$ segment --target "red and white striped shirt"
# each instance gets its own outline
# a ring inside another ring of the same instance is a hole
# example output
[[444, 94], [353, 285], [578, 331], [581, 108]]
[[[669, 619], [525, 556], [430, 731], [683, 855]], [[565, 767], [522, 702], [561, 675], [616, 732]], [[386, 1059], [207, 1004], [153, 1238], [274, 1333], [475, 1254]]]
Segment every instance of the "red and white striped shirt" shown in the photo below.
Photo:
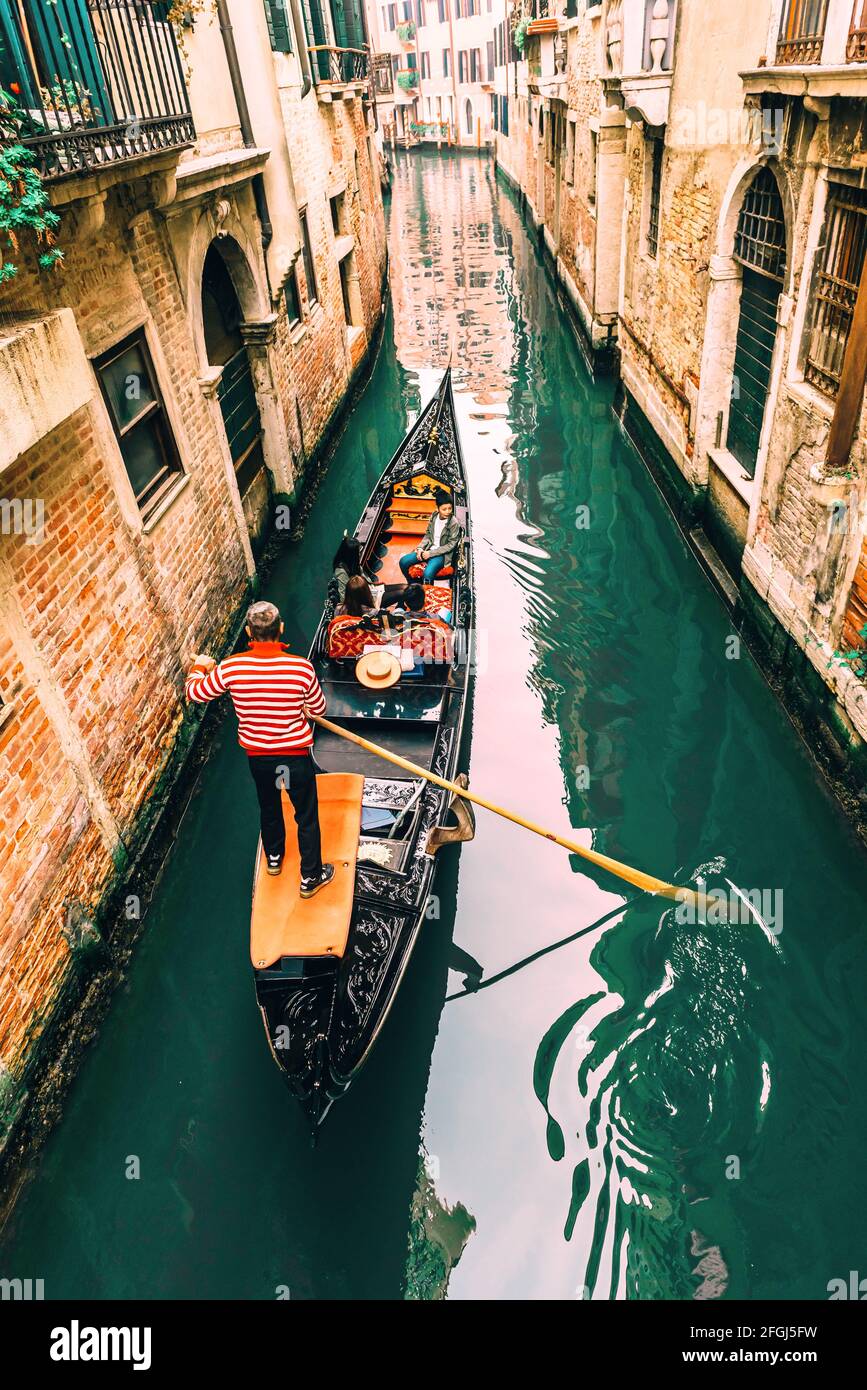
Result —
[[186, 679], [185, 692], [188, 700], [203, 704], [229, 692], [239, 722], [238, 741], [249, 755], [285, 755], [305, 752], [313, 743], [313, 728], [301, 711], [304, 703], [313, 715], [325, 714], [326, 702], [312, 665], [305, 659], [289, 655], [281, 642], [251, 641], [248, 651], [230, 656], [208, 673], [193, 667]]

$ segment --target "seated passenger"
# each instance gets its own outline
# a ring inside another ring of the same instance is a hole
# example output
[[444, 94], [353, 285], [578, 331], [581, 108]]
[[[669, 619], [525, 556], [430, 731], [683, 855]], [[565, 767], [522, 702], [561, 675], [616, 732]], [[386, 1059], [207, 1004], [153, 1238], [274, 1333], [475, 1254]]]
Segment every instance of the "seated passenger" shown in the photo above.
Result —
[[418, 583], [410, 583], [394, 598], [388, 606], [390, 611], [397, 617], [407, 616], [425, 613], [425, 594], [423, 586]]
[[463, 536], [463, 529], [454, 517], [452, 499], [448, 493], [438, 489], [435, 495], [437, 510], [432, 515], [422, 541], [417, 550], [401, 557], [399, 564], [402, 572], [409, 582], [411, 567], [420, 563], [424, 564], [423, 579], [424, 584], [432, 584], [440, 570], [447, 566], [453, 566], [456, 553]]
[[345, 588], [344, 601], [336, 610], [337, 615], [343, 614], [360, 619], [379, 610], [379, 600], [381, 593], [377, 595], [371, 588], [367, 580], [362, 575], [353, 575], [348, 581]]
[[337, 605], [343, 605], [347, 585], [350, 579], [356, 576], [361, 576], [371, 585], [375, 578], [363, 568], [361, 561], [361, 543], [354, 537], [345, 532], [343, 538], [333, 559], [333, 579], [337, 587]]

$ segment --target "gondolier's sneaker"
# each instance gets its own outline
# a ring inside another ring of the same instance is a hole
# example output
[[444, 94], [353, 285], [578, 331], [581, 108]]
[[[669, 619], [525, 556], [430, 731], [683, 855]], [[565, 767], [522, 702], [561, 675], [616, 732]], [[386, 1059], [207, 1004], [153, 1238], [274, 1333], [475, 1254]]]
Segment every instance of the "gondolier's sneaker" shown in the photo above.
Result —
[[275, 876], [281, 874], [283, 859], [283, 855], [269, 855], [266, 855], [266, 870], [269, 875]]
[[328, 885], [334, 878], [334, 865], [326, 862], [323, 866], [321, 875], [317, 878], [311, 879], [301, 879], [300, 896], [305, 899], [313, 896], [322, 888]]

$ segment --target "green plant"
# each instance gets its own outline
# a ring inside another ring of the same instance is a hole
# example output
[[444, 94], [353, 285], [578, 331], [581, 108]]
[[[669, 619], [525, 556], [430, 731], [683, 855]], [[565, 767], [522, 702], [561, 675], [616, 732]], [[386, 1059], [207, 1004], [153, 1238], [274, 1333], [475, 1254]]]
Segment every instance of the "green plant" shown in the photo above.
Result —
[[514, 36], [515, 45], [519, 52], [523, 54], [526, 42], [527, 30], [530, 21], [528, 17], [524, 17], [519, 22], [515, 29]]
[[398, 72], [397, 77], [398, 84], [405, 92], [417, 89], [417, 73], [413, 70], [406, 70]]
[[864, 640], [865, 646], [852, 648], [844, 651], [835, 651], [829, 663], [829, 667], [833, 664], [848, 666], [856, 677], [861, 680], [867, 679], [867, 623], [858, 631], [858, 636]]
[[397, 30], [398, 36], [402, 42], [409, 42], [415, 37], [416, 31], [415, 22], [411, 20], [397, 25]]
[[[51, 209], [49, 199], [35, 164], [35, 154], [21, 141], [21, 131], [27, 117], [11, 94], [0, 87], [0, 244], [0, 252], [7, 247], [17, 254], [21, 233], [30, 233], [44, 249], [39, 257], [39, 266], [44, 269], [54, 268], [63, 260], [63, 253], [54, 243], [60, 216]], [[9, 280], [17, 274], [17, 266], [4, 257], [0, 270], [0, 285]]]

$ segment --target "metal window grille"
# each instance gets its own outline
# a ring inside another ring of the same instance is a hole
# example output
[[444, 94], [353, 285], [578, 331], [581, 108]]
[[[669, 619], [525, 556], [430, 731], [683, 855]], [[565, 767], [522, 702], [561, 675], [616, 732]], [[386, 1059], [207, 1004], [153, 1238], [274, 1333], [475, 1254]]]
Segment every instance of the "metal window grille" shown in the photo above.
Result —
[[831, 184], [825, 222], [824, 235], [814, 279], [810, 338], [805, 365], [805, 378], [827, 394], [835, 397], [839, 387], [845, 351], [849, 335], [867, 247], [867, 190]]
[[848, 62], [867, 62], [867, 0], [856, 0], [851, 20], [846, 52]]
[[828, 0], [787, 0], [782, 15], [777, 47], [776, 59], [778, 64], [815, 64], [821, 61], [828, 7]]
[[735, 239], [734, 255], [744, 264], [781, 282], [784, 278], [786, 265], [786, 234], [782, 203], [776, 179], [770, 169], [766, 166], [760, 170], [747, 190], [739, 216]]
[[649, 210], [647, 236], [647, 254], [655, 259], [658, 254], [662, 172], [664, 149], [663, 139], [655, 138], [650, 141], [651, 174], [649, 200]]

